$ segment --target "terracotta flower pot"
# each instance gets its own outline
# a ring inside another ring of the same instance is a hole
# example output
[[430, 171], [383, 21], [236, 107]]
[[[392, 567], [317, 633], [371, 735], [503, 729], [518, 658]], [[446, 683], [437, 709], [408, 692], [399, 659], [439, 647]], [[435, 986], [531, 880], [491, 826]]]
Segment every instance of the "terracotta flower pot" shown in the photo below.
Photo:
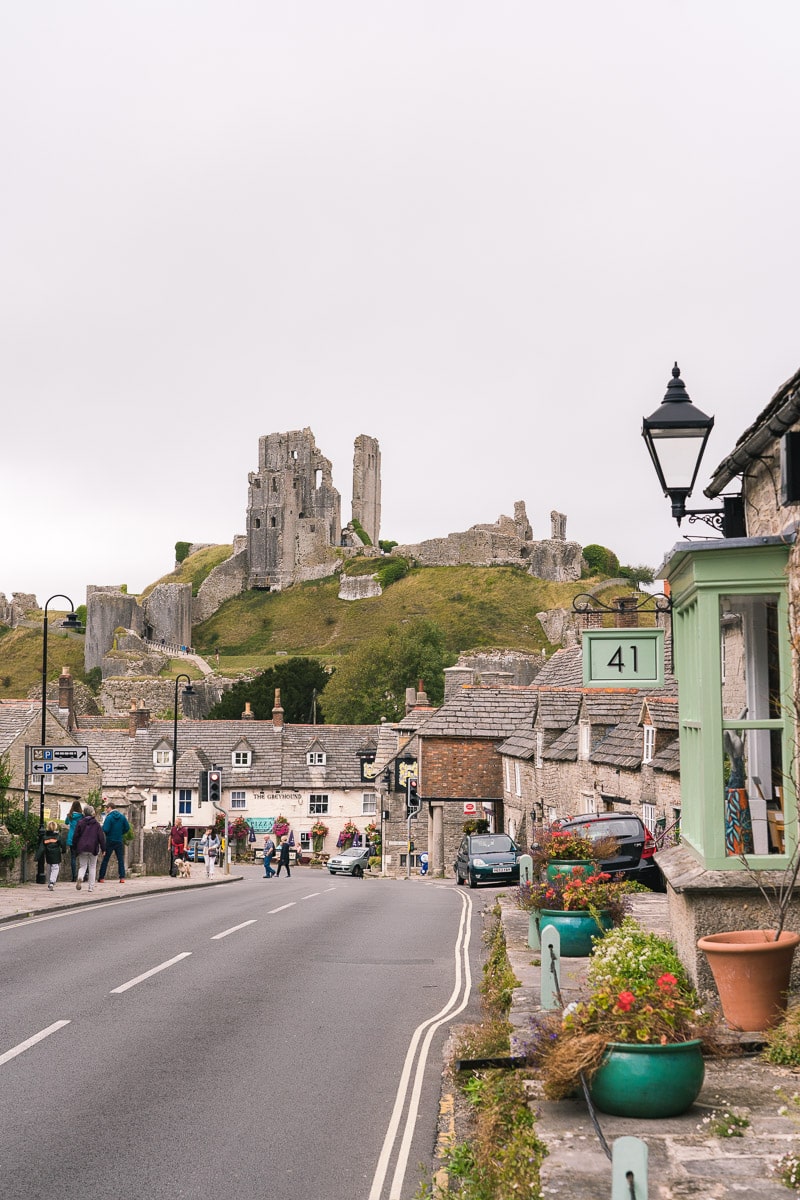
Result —
[[778, 940], [774, 940], [774, 930], [746, 930], [712, 934], [698, 940], [697, 947], [705, 953], [717, 987], [725, 1019], [732, 1028], [744, 1031], [763, 1031], [777, 1024], [786, 1010], [793, 956], [800, 939], [798, 933], [783, 931]]

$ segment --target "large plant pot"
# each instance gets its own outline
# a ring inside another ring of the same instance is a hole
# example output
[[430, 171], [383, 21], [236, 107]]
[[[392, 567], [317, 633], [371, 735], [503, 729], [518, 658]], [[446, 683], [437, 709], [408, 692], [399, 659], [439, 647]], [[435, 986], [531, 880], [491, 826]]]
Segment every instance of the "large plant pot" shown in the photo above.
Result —
[[555, 859], [548, 862], [546, 869], [547, 880], [552, 880], [562, 875], [566, 875], [571, 876], [575, 868], [581, 868], [587, 876], [592, 874], [594, 867], [594, 863], [589, 860], [577, 860]]
[[698, 940], [697, 947], [705, 953], [717, 987], [725, 1019], [732, 1028], [745, 1031], [762, 1031], [778, 1024], [786, 1010], [793, 956], [800, 939], [797, 933], [783, 930], [778, 941], [774, 940], [774, 930], [746, 930], [712, 934]]
[[600, 1067], [588, 1085], [592, 1101], [599, 1111], [615, 1116], [656, 1119], [678, 1116], [693, 1104], [700, 1092], [704, 1078], [704, 1066], [700, 1041], [696, 1039], [682, 1043], [648, 1045], [644, 1044], [610, 1043]]
[[612, 919], [608, 913], [602, 912], [598, 914], [599, 922], [591, 912], [582, 910], [570, 911], [541, 909], [539, 919], [540, 934], [546, 925], [553, 925], [560, 935], [560, 956], [572, 958], [590, 956], [592, 951], [592, 939], [603, 936], [612, 926]]

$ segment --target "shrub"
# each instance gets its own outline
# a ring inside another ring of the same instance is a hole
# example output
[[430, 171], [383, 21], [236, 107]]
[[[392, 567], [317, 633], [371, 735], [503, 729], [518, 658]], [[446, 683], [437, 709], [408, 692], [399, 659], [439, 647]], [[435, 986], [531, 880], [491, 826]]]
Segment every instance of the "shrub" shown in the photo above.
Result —
[[363, 528], [361, 524], [357, 519], [353, 518], [351, 522], [353, 529], [361, 541], [365, 545], [372, 545], [372, 542], [369, 536]]
[[403, 558], [399, 557], [397, 558], [392, 558], [387, 562], [378, 567], [375, 573], [377, 579], [382, 589], [385, 589], [392, 584], [408, 574], [409, 566], [408, 561]]
[[587, 565], [590, 575], [618, 576], [620, 567], [618, 557], [608, 548], [595, 544], [591, 544], [583, 548], [583, 558]]
[[793, 1005], [787, 1011], [785, 1016], [777, 1026], [766, 1034], [767, 1045], [762, 1055], [767, 1061], [777, 1065], [792, 1067], [800, 1066], [800, 1005]]
[[175, 543], [175, 560], [177, 564], [182, 563], [188, 555], [190, 549], [191, 543], [184, 541], [179, 541]]
[[378, 544], [380, 549], [386, 554], [389, 554], [394, 547], [399, 543], [394, 540], [381, 539]]

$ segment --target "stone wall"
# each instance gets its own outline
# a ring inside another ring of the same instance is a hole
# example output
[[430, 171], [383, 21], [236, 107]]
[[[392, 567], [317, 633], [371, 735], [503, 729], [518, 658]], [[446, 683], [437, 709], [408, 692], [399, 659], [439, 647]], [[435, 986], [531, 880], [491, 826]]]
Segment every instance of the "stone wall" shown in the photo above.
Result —
[[483, 652], [478, 652], [460, 655], [455, 667], [446, 669], [449, 673], [468, 669], [472, 674], [472, 678], [463, 678], [462, 683], [472, 683], [481, 680], [485, 683], [487, 675], [499, 676], [505, 679], [508, 685], [526, 686], [533, 682], [546, 661], [544, 655], [510, 650], [490, 650]]
[[[173, 711], [175, 690], [174, 679], [113, 677], [104, 680], [98, 698], [103, 713], [107, 715], [126, 715], [130, 710], [132, 700], [137, 708], [141, 700], [154, 717]], [[234, 681], [213, 675], [200, 680], [194, 680], [192, 686], [196, 693], [195, 697], [181, 697], [179, 701], [183, 713], [196, 719], [204, 718]]]
[[145, 619], [145, 632], [150, 639], [157, 642], [161, 640], [179, 645], [191, 645], [192, 609], [191, 584], [161, 583], [155, 586], [152, 591], [141, 603]]
[[17, 592], [13, 592], [11, 600], [7, 599], [4, 593], [0, 593], [0, 624], [14, 628], [24, 620], [29, 612], [39, 610], [36, 595]]
[[375, 575], [351, 576], [343, 575], [340, 580], [338, 599], [351, 601], [377, 597], [382, 595], [382, 588]]
[[[192, 620], [195, 625], [207, 619], [227, 600], [239, 594], [247, 588], [248, 560], [246, 543], [244, 548], [239, 548], [233, 555], [213, 569], [202, 583], [194, 600], [192, 608]], [[190, 638], [183, 644], [192, 644]]]
[[91, 586], [87, 591], [87, 616], [85, 640], [85, 671], [102, 666], [104, 656], [113, 646], [115, 631], [119, 628], [130, 629], [140, 635], [144, 635], [144, 615], [135, 597], [117, 590], [105, 590]]

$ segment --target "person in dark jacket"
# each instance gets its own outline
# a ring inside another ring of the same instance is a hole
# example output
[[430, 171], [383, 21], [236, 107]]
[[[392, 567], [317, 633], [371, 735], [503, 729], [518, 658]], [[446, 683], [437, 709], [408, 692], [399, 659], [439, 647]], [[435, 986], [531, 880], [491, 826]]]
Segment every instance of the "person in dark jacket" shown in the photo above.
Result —
[[38, 859], [40, 853], [44, 860], [47, 870], [48, 890], [54, 890], [54, 886], [57, 880], [62, 859], [62, 852], [65, 848], [65, 835], [63, 831], [59, 831], [56, 821], [49, 821], [37, 856]]
[[106, 815], [102, 826], [106, 839], [106, 848], [100, 867], [98, 882], [103, 883], [105, 879], [108, 864], [113, 854], [116, 854], [118, 867], [119, 883], [125, 883], [124, 840], [124, 836], [130, 831], [130, 825], [126, 816], [117, 809], [109, 802], [106, 806]]
[[281, 838], [276, 877], [280, 876], [281, 869], [285, 867], [287, 877], [290, 877], [290, 849], [287, 836]]
[[76, 826], [83, 816], [83, 808], [80, 800], [74, 800], [67, 816], [66, 821], [66, 847], [70, 850], [71, 879], [74, 884], [77, 879], [77, 857], [73, 847], [73, 839]]
[[78, 859], [78, 873], [76, 883], [77, 890], [81, 890], [83, 878], [88, 877], [88, 891], [94, 891], [98, 855], [101, 849], [105, 850], [106, 840], [103, 830], [96, 818], [93, 806], [86, 804], [84, 808], [84, 817], [78, 822], [73, 838], [73, 843]]

